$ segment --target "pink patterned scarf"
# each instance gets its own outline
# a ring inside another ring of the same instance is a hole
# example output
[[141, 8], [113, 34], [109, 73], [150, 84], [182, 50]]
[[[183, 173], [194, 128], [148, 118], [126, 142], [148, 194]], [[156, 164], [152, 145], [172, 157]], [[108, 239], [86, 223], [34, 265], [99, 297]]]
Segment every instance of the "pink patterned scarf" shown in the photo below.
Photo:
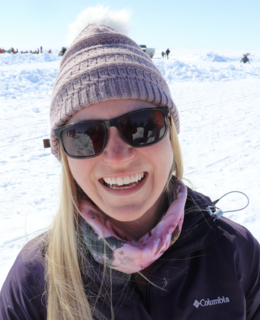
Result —
[[87, 201], [81, 201], [79, 208], [83, 218], [81, 224], [83, 236], [87, 246], [91, 254], [96, 261], [102, 264], [106, 263], [109, 267], [127, 274], [135, 273], [148, 267], [164, 253], [178, 238], [181, 232], [184, 216], [184, 208], [187, 196], [187, 189], [183, 183], [178, 180], [176, 195], [168, 210], [158, 224], [149, 232], [143, 236], [136, 242], [114, 225]]

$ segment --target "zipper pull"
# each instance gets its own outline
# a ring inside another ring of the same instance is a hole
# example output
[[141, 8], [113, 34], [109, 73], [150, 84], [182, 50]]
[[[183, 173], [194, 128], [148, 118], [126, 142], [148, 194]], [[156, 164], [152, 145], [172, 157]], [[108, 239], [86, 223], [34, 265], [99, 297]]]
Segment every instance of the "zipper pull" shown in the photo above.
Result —
[[[246, 208], [249, 204], [249, 200], [248, 196], [244, 193], [239, 191], [232, 191], [225, 194], [220, 198], [214, 201], [213, 202], [214, 205], [212, 206], [207, 206], [206, 209], [208, 213], [211, 217], [214, 217], [214, 220], [212, 221], [215, 221], [221, 217], [224, 213], [240, 211]], [[220, 200], [229, 194], [231, 194], [232, 193], [239, 193], [243, 195], [247, 198], [247, 204], [242, 208], [234, 210], [224, 211], [224, 212], [219, 208], [215, 206]]]

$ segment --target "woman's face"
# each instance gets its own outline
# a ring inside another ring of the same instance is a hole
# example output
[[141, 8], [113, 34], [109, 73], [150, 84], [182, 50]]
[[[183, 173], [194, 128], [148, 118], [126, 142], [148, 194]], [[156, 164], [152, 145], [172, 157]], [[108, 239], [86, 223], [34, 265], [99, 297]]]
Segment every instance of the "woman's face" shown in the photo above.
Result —
[[[101, 210], [113, 219], [120, 221], [133, 221], [142, 217], [147, 211], [155, 206], [166, 184], [173, 160], [173, 153], [168, 133], [159, 143], [143, 148], [133, 148], [124, 141], [115, 127], [111, 127], [108, 131], [108, 137], [106, 146], [102, 154], [93, 158], [80, 160], [67, 157], [70, 169], [74, 178], [83, 190]], [[144, 108], [150, 108], [156, 106], [148, 102], [133, 100], [113, 100], [102, 102], [82, 109], [71, 117], [68, 123], [74, 123], [86, 120], [108, 120], [129, 112]], [[103, 181], [109, 178], [117, 182], [124, 181], [124, 186], [116, 185], [114, 189]], [[140, 181], [129, 184], [131, 177], [139, 177]]]

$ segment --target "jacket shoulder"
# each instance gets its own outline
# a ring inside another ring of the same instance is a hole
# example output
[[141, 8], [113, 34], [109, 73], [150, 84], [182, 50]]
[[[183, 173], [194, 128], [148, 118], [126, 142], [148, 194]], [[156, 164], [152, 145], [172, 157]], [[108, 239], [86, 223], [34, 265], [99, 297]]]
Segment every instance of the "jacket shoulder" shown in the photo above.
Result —
[[250, 254], [251, 252], [251, 254], [256, 250], [260, 250], [260, 246], [259, 243], [251, 233], [250, 231], [243, 226], [225, 217], [220, 218], [222, 219], [217, 220], [217, 224], [219, 228], [223, 231], [223, 235], [232, 243], [233, 243], [237, 251], [242, 251], [240, 252], [246, 251]]
[[228, 248], [232, 245], [232, 251], [228, 252], [233, 255], [233, 259], [236, 270], [237, 277], [240, 282], [245, 294], [247, 310], [247, 319], [260, 319], [260, 244], [246, 228], [226, 218], [221, 218], [218, 222], [218, 227], [224, 231], [223, 236]]
[[[223, 217], [216, 221], [218, 228], [222, 230], [223, 234], [224, 240], [228, 247], [233, 249], [230, 252], [234, 257], [236, 265], [238, 269], [245, 269], [249, 270], [245, 273], [245, 277], [252, 275], [249, 271], [255, 264], [257, 267], [255, 271], [259, 272], [260, 264], [260, 245], [256, 238], [252, 235], [250, 231], [243, 226], [227, 218]], [[242, 271], [238, 273], [242, 273]]]
[[44, 293], [45, 288], [44, 273], [44, 251], [46, 236], [46, 234], [43, 234], [27, 243], [25, 247], [21, 251], [17, 257], [2, 287], [0, 295], [0, 319], [18, 319], [35, 320], [46, 319], [46, 313]]

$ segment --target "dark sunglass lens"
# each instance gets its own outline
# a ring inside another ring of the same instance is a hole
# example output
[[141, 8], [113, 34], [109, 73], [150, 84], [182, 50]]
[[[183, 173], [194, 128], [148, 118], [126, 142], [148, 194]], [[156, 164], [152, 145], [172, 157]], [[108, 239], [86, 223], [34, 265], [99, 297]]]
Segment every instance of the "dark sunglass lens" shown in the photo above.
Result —
[[105, 135], [105, 127], [103, 123], [97, 122], [91, 122], [89, 123], [79, 123], [72, 126], [68, 128], [63, 130], [61, 136], [64, 148], [69, 155], [76, 157], [85, 157], [92, 156], [101, 152], [104, 143]]
[[119, 124], [121, 133], [130, 144], [134, 146], [139, 146], [152, 144], [158, 141], [164, 136], [166, 129], [163, 112], [159, 110], [143, 110], [126, 116], [120, 119]]

